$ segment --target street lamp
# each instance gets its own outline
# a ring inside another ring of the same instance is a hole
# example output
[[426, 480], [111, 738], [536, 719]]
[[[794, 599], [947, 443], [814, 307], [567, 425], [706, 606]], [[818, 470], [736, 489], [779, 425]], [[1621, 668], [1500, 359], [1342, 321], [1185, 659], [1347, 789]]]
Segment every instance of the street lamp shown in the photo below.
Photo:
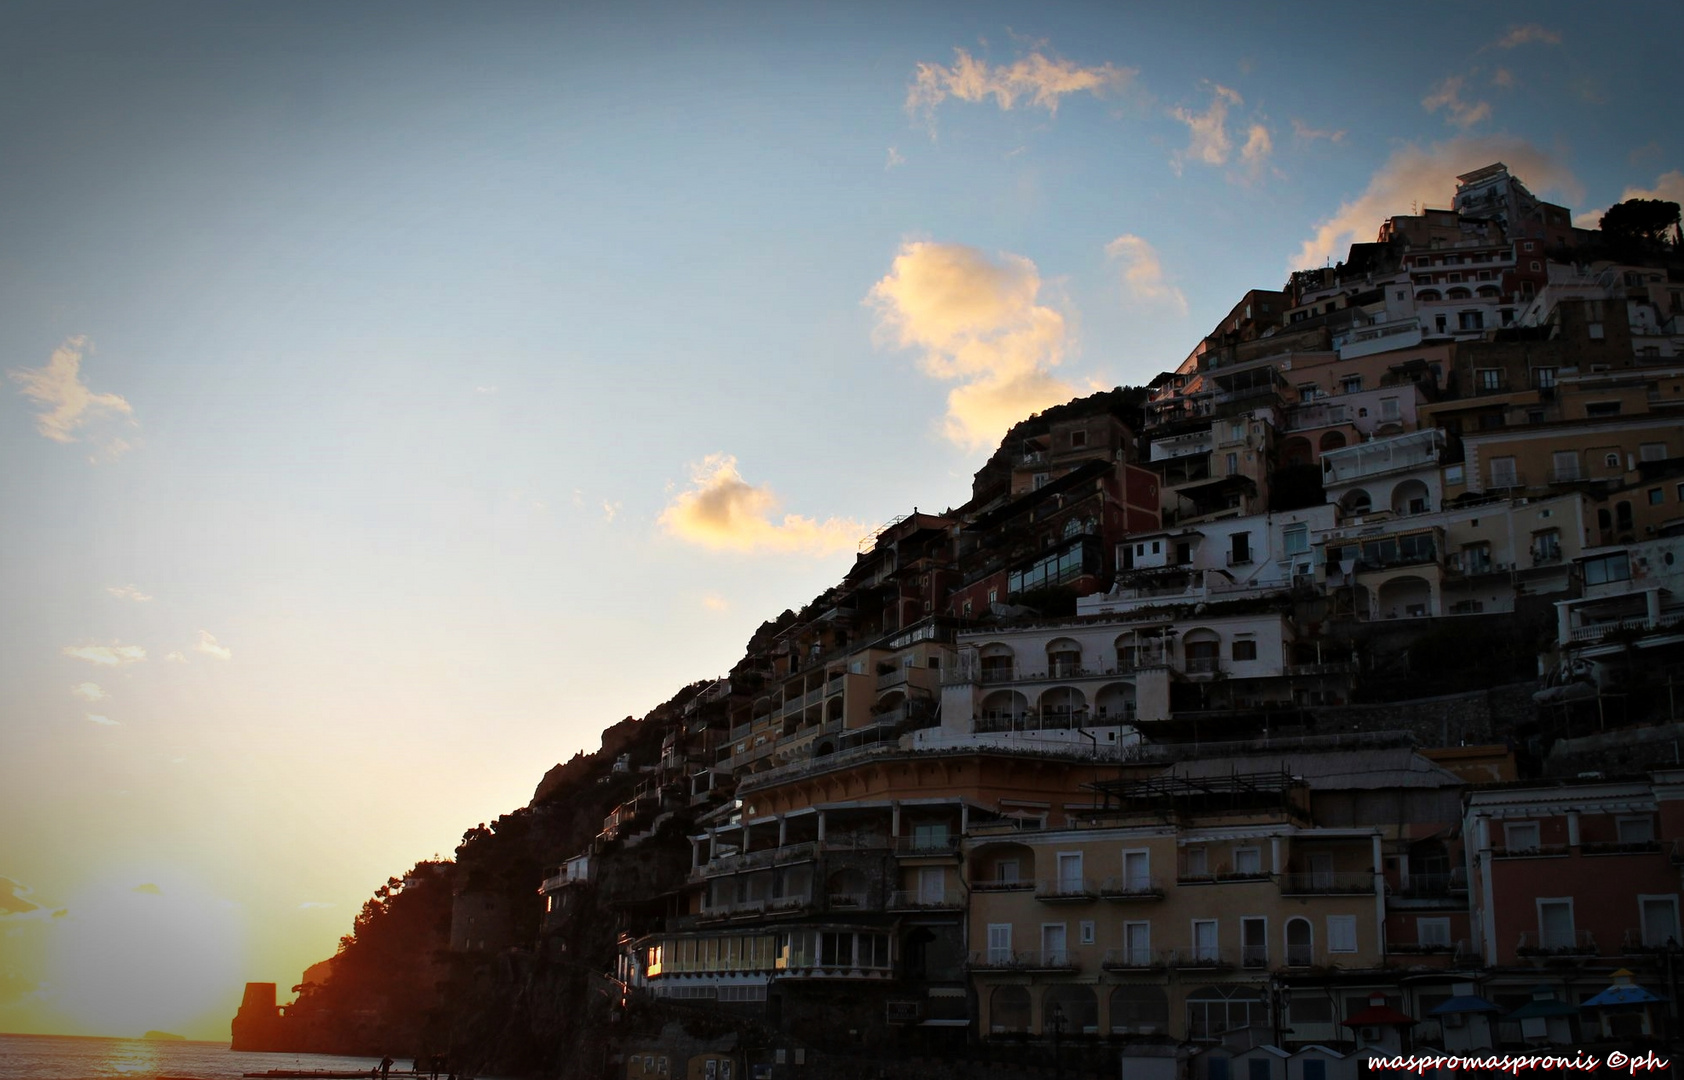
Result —
[[1055, 1002], [1052, 1006], [1050, 1012], [1050, 1025], [1052, 1029], [1052, 1047], [1054, 1059], [1055, 1080], [1062, 1080], [1062, 1063], [1060, 1051], [1060, 1040], [1064, 1019], [1062, 1008]]

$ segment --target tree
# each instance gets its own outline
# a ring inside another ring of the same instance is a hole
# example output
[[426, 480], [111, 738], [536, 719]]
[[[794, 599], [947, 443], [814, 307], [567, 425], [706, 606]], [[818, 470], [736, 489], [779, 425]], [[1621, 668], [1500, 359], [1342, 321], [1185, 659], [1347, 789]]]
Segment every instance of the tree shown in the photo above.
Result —
[[1599, 227], [1609, 241], [1616, 243], [1629, 242], [1650, 246], [1669, 242], [1675, 245], [1679, 244], [1680, 226], [1680, 204], [1672, 201], [1639, 198], [1626, 201], [1611, 207], [1600, 219]]

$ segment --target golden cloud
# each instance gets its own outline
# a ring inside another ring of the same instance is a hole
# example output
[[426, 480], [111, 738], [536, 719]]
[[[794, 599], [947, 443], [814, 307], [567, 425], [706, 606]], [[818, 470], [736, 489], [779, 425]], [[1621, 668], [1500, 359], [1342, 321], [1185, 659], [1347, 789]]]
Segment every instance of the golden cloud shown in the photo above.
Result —
[[72, 688], [71, 692], [75, 696], [83, 700], [91, 702], [102, 700], [107, 696], [105, 691], [98, 684], [91, 682], [83, 682]]
[[[1619, 202], [1635, 199], [1644, 199], [1677, 202], [1684, 206], [1684, 172], [1673, 170], [1659, 176], [1651, 188], [1628, 186], [1623, 190]], [[1600, 228], [1600, 220], [1609, 207], [1584, 211], [1575, 215], [1574, 221], [1579, 227], [1591, 229]]]
[[1001, 110], [1012, 110], [1020, 101], [1056, 114], [1060, 99], [1071, 94], [1086, 92], [1097, 96], [1131, 81], [1138, 71], [1106, 64], [1088, 68], [1037, 50], [1009, 65], [990, 66], [986, 61], [974, 58], [964, 49], [958, 47], [954, 64], [950, 67], [934, 63], [918, 63], [905, 105], [907, 112], [933, 125], [934, 110], [949, 97], [974, 104], [992, 97]]
[[1451, 76], [1444, 79], [1421, 103], [1430, 114], [1444, 109], [1446, 113], [1446, 122], [1464, 130], [1490, 117], [1492, 108], [1486, 101], [1468, 102], [1461, 97], [1466, 80], [1461, 76]]
[[1514, 26], [1501, 38], [1494, 43], [1497, 48], [1510, 49], [1526, 44], [1560, 45], [1563, 39], [1561, 34], [1534, 23]]
[[1107, 244], [1104, 249], [1108, 257], [1122, 264], [1124, 290], [1127, 295], [1139, 300], [1167, 305], [1181, 315], [1185, 315], [1188, 309], [1187, 302], [1181, 291], [1166, 282], [1158, 253], [1147, 240], [1132, 234], [1123, 234]]
[[1064, 318], [1058, 311], [1038, 302], [1041, 282], [1035, 263], [1021, 256], [1003, 253], [996, 261], [965, 245], [930, 242], [903, 243], [888, 274], [874, 285], [866, 299], [877, 311], [880, 331], [900, 347], [922, 350], [921, 369], [932, 378], [961, 384], [949, 393], [944, 432], [952, 442], [973, 450], [992, 446], [1011, 425], [1030, 413], [1070, 399], [1078, 390], [1051, 375], [1069, 345]]
[[691, 489], [678, 493], [657, 519], [662, 528], [677, 538], [715, 550], [756, 551], [825, 555], [855, 549], [860, 538], [870, 531], [865, 524], [847, 519], [831, 518], [821, 521], [793, 514], [776, 517], [781, 502], [769, 486], [751, 486], [739, 473], [735, 456], [716, 452], [692, 468]]
[[1535, 192], [1552, 191], [1573, 202], [1582, 198], [1582, 189], [1570, 170], [1549, 153], [1522, 140], [1504, 136], [1461, 137], [1424, 148], [1412, 143], [1399, 148], [1373, 176], [1362, 195], [1341, 204], [1333, 216], [1317, 224], [1313, 236], [1303, 242], [1290, 269], [1317, 267], [1330, 259], [1342, 257], [1350, 243], [1372, 241], [1385, 218], [1410, 212], [1411, 204], [1450, 206], [1455, 176], [1501, 160]]
[[150, 602], [154, 597], [141, 591], [133, 584], [128, 585], [108, 587], [106, 591], [115, 598], [141, 603]]
[[1172, 165], [1179, 174], [1183, 162], [1190, 159], [1211, 166], [1221, 166], [1227, 163], [1233, 147], [1227, 131], [1227, 117], [1230, 107], [1243, 104], [1243, 99], [1238, 92], [1218, 84], [1210, 84], [1213, 96], [1209, 107], [1202, 113], [1178, 106], [1168, 110], [1171, 116], [1189, 128], [1189, 143], [1185, 150], [1178, 152], [1172, 159]]
[[194, 651], [222, 660], [231, 660], [231, 650], [219, 643], [216, 638], [207, 631], [200, 629], [198, 642], [192, 647]]
[[[113, 417], [132, 418], [133, 410], [127, 401], [117, 394], [94, 394], [82, 379], [80, 367], [86, 348], [86, 338], [77, 336], [68, 339], [53, 352], [47, 364], [41, 368], [12, 370], [8, 375], [21, 386], [21, 393], [41, 408], [36, 417], [37, 430], [45, 437], [60, 443], [78, 442], [77, 432], [98, 419]], [[130, 447], [121, 439], [106, 437], [100, 441], [107, 457], [118, 457]]]
[[124, 666], [128, 664], [143, 661], [147, 654], [145, 649], [140, 646], [115, 643], [109, 646], [103, 645], [65, 646], [60, 652], [65, 656], [86, 661], [100, 666]]

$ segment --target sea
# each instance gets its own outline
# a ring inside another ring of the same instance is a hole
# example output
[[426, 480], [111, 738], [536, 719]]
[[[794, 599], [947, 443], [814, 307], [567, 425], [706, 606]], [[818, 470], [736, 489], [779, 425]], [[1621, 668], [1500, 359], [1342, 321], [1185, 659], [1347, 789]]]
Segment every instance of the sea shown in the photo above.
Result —
[[[169, 1077], [185, 1080], [237, 1080], [245, 1074], [279, 1070], [314, 1070], [369, 1073], [378, 1067], [379, 1059], [312, 1054], [233, 1052], [226, 1042], [214, 1042], [0, 1034], [0, 1080], [162, 1080]], [[392, 1070], [392, 1077], [412, 1078], [412, 1059], [401, 1059]]]

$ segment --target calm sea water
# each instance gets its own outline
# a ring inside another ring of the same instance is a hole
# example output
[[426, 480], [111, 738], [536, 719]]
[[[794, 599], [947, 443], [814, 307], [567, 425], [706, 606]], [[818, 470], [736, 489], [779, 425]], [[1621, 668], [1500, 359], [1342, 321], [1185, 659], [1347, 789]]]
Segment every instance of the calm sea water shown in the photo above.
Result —
[[[156, 1080], [165, 1076], [199, 1080], [236, 1080], [246, 1073], [280, 1069], [299, 1069], [367, 1072], [378, 1065], [378, 1059], [307, 1054], [232, 1052], [226, 1043], [157, 1041], [79, 1037], [0, 1034], [0, 1080]], [[394, 1076], [401, 1069], [407, 1079], [411, 1060], [402, 1060], [394, 1069]]]

